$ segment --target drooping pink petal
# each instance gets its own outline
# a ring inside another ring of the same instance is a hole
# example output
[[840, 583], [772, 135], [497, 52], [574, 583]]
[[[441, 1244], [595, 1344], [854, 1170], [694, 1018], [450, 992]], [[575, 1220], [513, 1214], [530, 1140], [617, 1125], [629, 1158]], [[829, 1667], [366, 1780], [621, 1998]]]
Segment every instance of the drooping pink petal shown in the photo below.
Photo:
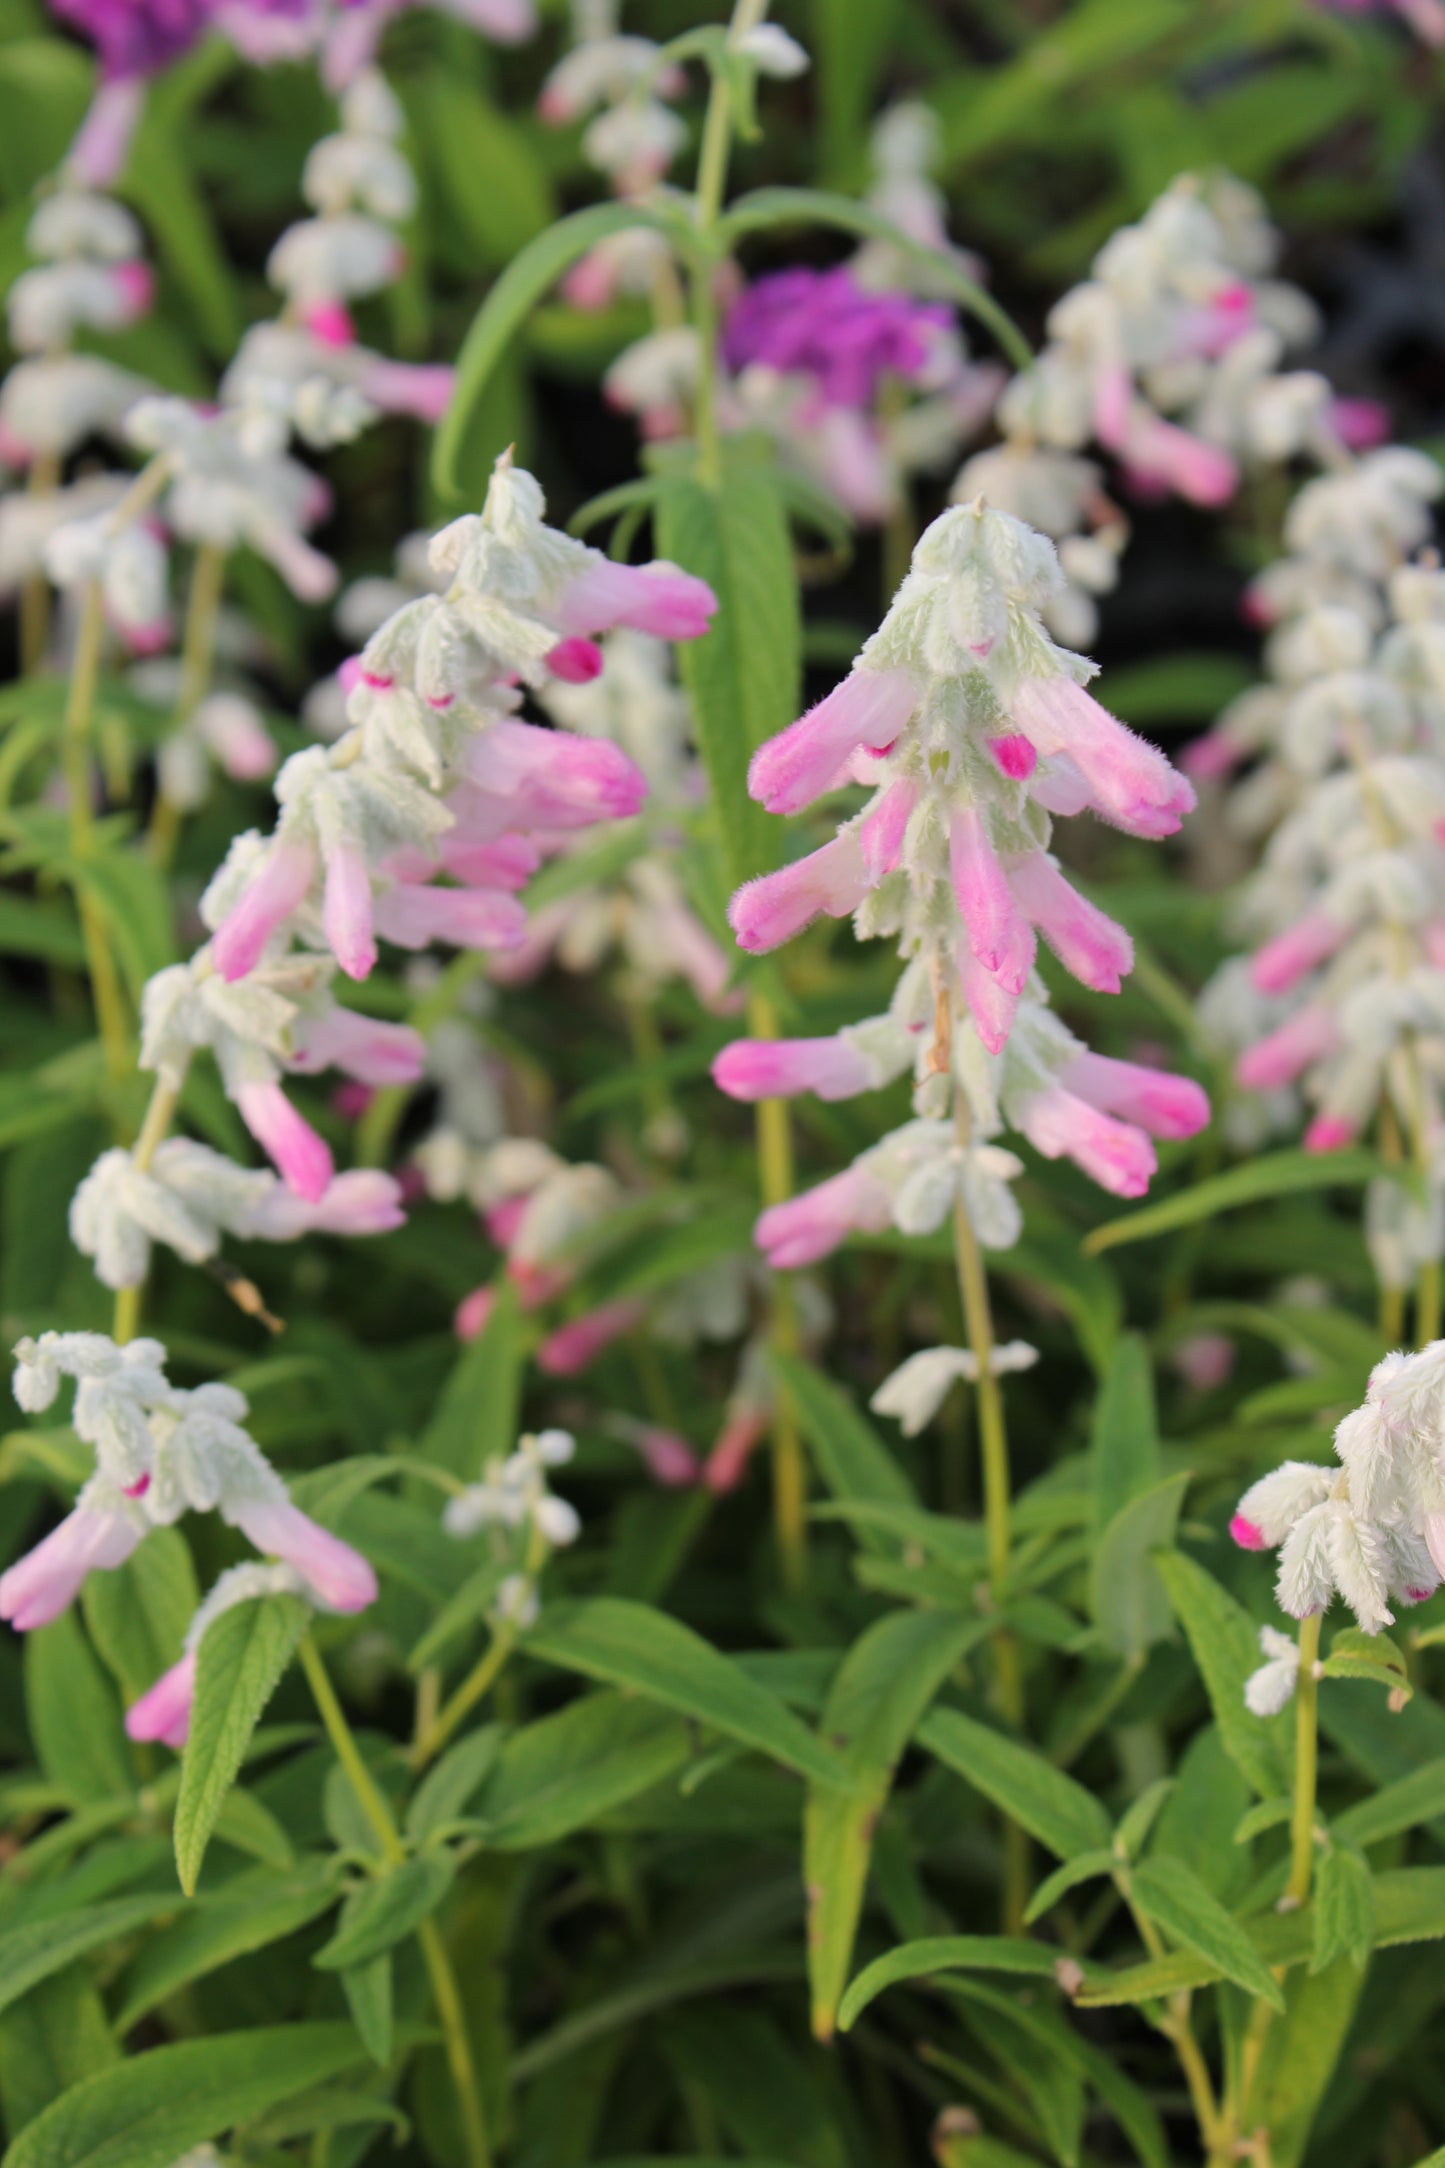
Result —
[[464, 1341], [470, 1341], [478, 1337], [485, 1328], [495, 1307], [498, 1294], [497, 1287], [486, 1285], [474, 1290], [461, 1301], [454, 1314], [453, 1329], [457, 1337]]
[[857, 831], [846, 832], [801, 860], [745, 884], [733, 897], [727, 913], [740, 947], [753, 954], [765, 953], [793, 938], [818, 916], [844, 917], [854, 910], [867, 892], [868, 882]]
[[1333, 1012], [1323, 1003], [1310, 1003], [1247, 1049], [1238, 1058], [1235, 1071], [1237, 1081], [1247, 1089], [1262, 1091], [1277, 1089], [1294, 1082], [1311, 1064], [1335, 1051], [1339, 1043], [1338, 1026]]
[[1326, 1154], [1343, 1149], [1352, 1143], [1358, 1134], [1359, 1124], [1339, 1114], [1322, 1112], [1313, 1119], [1306, 1129], [1302, 1141], [1304, 1150], [1317, 1154]]
[[712, 1077], [720, 1089], [734, 1099], [751, 1102], [810, 1091], [828, 1102], [849, 1098], [871, 1088], [872, 1075], [868, 1064], [852, 1044], [840, 1037], [791, 1040], [740, 1040], [723, 1049], [712, 1065]]
[[1348, 940], [1350, 927], [1317, 908], [1256, 951], [1251, 961], [1250, 976], [1255, 986], [1264, 993], [1286, 993], [1313, 968], [1332, 957]]
[[1175, 832], [1195, 801], [1193, 789], [1159, 751], [1122, 725], [1067, 675], [1048, 678], [1025, 678], [1018, 684], [1011, 703], [1014, 718], [1041, 756], [1065, 755], [1086, 781], [1093, 807], [1106, 819], [1129, 832], [1155, 838]]
[[1229, 1525], [1229, 1532], [1232, 1539], [1240, 1548], [1251, 1551], [1260, 1551], [1269, 1547], [1265, 1534], [1257, 1525], [1240, 1514], [1234, 1514]]
[[268, 941], [305, 901], [315, 872], [316, 854], [311, 844], [280, 839], [273, 842], [263, 864], [212, 939], [212, 957], [221, 976], [231, 983], [248, 975], [256, 966]]
[[400, 884], [376, 897], [375, 920], [378, 932], [387, 940], [409, 950], [421, 950], [436, 941], [474, 950], [504, 950], [519, 947], [526, 935], [526, 911], [514, 896], [503, 891]]
[[547, 669], [562, 682], [576, 684], [592, 682], [601, 674], [604, 667], [604, 655], [595, 641], [574, 634], [558, 643], [544, 658]]
[[334, 1170], [332, 1156], [324, 1141], [297, 1111], [277, 1083], [260, 1081], [240, 1085], [235, 1092], [235, 1103], [247, 1128], [272, 1160], [290, 1188], [308, 1203], [317, 1204], [331, 1182]]
[[1139, 1126], [1157, 1138], [1182, 1139], [1196, 1134], [1209, 1124], [1210, 1108], [1206, 1093], [1192, 1080], [1168, 1072], [1087, 1052], [1076, 1058], [1062, 1073], [1064, 1088], [1102, 1111]]
[[239, 1527], [258, 1551], [278, 1558], [298, 1571], [328, 1610], [353, 1614], [375, 1601], [378, 1592], [375, 1573], [365, 1556], [313, 1520], [289, 1501], [275, 1502], [246, 1501], [225, 1513]]
[[1043, 851], [1019, 857], [1009, 868], [1008, 885], [1015, 900], [1067, 970], [1083, 984], [1098, 992], [1119, 993], [1123, 977], [1133, 968], [1133, 942], [1125, 930], [1077, 892]]
[[375, 966], [377, 955], [373, 926], [373, 905], [370, 876], [365, 858], [358, 845], [344, 840], [333, 849], [327, 861], [324, 891], [323, 923], [327, 941], [343, 971], [354, 980], [365, 980]]
[[432, 425], [440, 422], [450, 403], [455, 386], [455, 371], [448, 365], [412, 364], [377, 358], [362, 371], [359, 387], [364, 398], [381, 413], [407, 416]]
[[603, 1305], [557, 1328], [541, 1343], [536, 1356], [538, 1366], [550, 1376], [574, 1376], [584, 1370], [606, 1346], [635, 1328], [646, 1314], [646, 1305], [639, 1300], [623, 1299]]
[[617, 564], [594, 553], [586, 567], [568, 584], [559, 603], [558, 618], [563, 632], [592, 635], [624, 624], [662, 639], [689, 640], [704, 635], [719, 604], [708, 584], [662, 561], [639, 567]]
[[745, 1407], [729, 1415], [704, 1465], [702, 1479], [704, 1486], [715, 1494], [724, 1494], [737, 1487], [742, 1480], [753, 1452], [767, 1434], [770, 1422], [767, 1414], [755, 1408]]
[[1020, 978], [1017, 986], [1007, 986], [997, 977], [986, 970], [965, 944], [960, 943], [954, 953], [960, 992], [982, 1044], [990, 1054], [1000, 1054], [1009, 1037], [1027, 972]]
[[692, 1487], [702, 1478], [702, 1466], [689, 1442], [676, 1432], [657, 1426], [642, 1426], [633, 1441], [648, 1471], [658, 1483], [667, 1488]]
[[753, 1237], [774, 1269], [795, 1269], [815, 1262], [839, 1246], [851, 1232], [880, 1232], [890, 1224], [891, 1204], [888, 1190], [874, 1175], [855, 1166], [795, 1197], [766, 1210], [757, 1221]]
[[483, 841], [488, 823], [488, 799], [500, 803], [501, 822], [494, 835], [511, 826], [567, 830], [600, 821], [626, 818], [637, 811], [647, 794], [646, 778], [620, 748], [606, 740], [581, 738], [508, 719], [474, 737], [467, 748], [466, 765], [471, 788], [459, 794], [458, 814]]
[[128, 1513], [106, 1513], [80, 1504], [45, 1538], [0, 1576], [0, 1617], [23, 1633], [50, 1623], [68, 1608], [90, 1571], [117, 1567], [131, 1555], [146, 1534], [146, 1526]]
[[969, 946], [977, 960], [1010, 991], [1020, 991], [1024, 978], [1018, 974], [1015, 941], [1018, 913], [1005, 875], [977, 807], [967, 806], [954, 811], [949, 830], [950, 871], [955, 900], [961, 916]]
[[910, 673], [903, 669], [878, 670], [857, 667], [814, 708], [758, 749], [749, 765], [748, 792], [774, 814], [795, 814], [838, 783], [840, 769], [860, 746], [886, 751], [907, 724], [917, 699]]
[[869, 885], [875, 885], [896, 869], [901, 862], [908, 824], [919, 796], [918, 785], [906, 778], [900, 778], [888, 787], [865, 815], [857, 831]]
[[1111, 1117], [1056, 1084], [1030, 1096], [1018, 1110], [1018, 1126], [1040, 1154], [1049, 1159], [1068, 1156], [1108, 1192], [1127, 1198], [1144, 1196], [1157, 1165], [1152, 1145], [1143, 1131]]
[[125, 1726], [128, 1737], [137, 1742], [161, 1742], [176, 1750], [184, 1746], [188, 1736], [197, 1662], [196, 1653], [188, 1652], [165, 1672], [126, 1712]]
[[417, 1082], [425, 1071], [426, 1045], [421, 1035], [409, 1026], [370, 1018], [348, 1009], [335, 1007], [314, 1018], [303, 1014], [291, 1028], [292, 1051], [287, 1065], [295, 1074], [313, 1074], [333, 1066], [361, 1083], [379, 1088]]

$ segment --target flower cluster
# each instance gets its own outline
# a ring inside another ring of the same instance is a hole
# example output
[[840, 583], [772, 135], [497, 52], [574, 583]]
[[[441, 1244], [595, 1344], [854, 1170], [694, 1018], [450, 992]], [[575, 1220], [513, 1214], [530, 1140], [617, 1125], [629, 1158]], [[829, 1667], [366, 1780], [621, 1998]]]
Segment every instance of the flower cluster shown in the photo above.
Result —
[[292, 757], [276, 781], [282, 811], [274, 836], [242, 835], [201, 903], [212, 937], [188, 963], [157, 973], [145, 991], [141, 1059], [172, 1106], [196, 1051], [209, 1048], [241, 1117], [280, 1171], [291, 1197], [196, 1146], [107, 1153], [76, 1197], [75, 1230], [111, 1285], [134, 1285], [156, 1238], [195, 1258], [211, 1254], [221, 1231], [283, 1240], [314, 1225], [340, 1232], [378, 1232], [398, 1221], [398, 1188], [384, 1176], [334, 1177], [330, 1149], [287, 1099], [281, 1078], [335, 1066], [366, 1087], [417, 1081], [427, 1052], [410, 1028], [367, 1020], [336, 1003], [329, 988], [336, 966], [355, 979], [371, 972], [379, 937], [416, 951], [437, 940], [485, 950], [520, 944], [527, 921], [515, 894], [557, 839], [600, 819], [635, 810], [646, 788], [640, 772], [613, 745], [578, 741], [514, 719], [516, 677], [538, 684], [554, 669], [580, 678], [602, 665], [589, 633], [628, 619], [677, 636], [703, 631], [714, 603], [705, 585], [665, 567], [624, 568], [546, 528], [537, 484], [502, 461], [481, 516], [460, 519], [433, 544], [433, 561], [448, 573], [448, 591], [406, 604], [373, 635], [353, 675], [346, 735]]
[[[1445, 1575], [1445, 1454], [1442, 1450], [1442, 1396], [1445, 1392], [1445, 1342], [1435, 1341], [1413, 1355], [1393, 1353], [1374, 1366], [1363, 1405], [1342, 1419], [1333, 1436], [1339, 1467], [1288, 1461], [1245, 1492], [1230, 1526], [1235, 1541], [1247, 1550], [1279, 1551], [1277, 1594], [1282, 1610], [1299, 1619], [1325, 1610], [1337, 1593], [1349, 1606], [1364, 1631], [1376, 1634], [1394, 1622], [1389, 1602], [1419, 1603], [1431, 1594]], [[1282, 1673], [1256, 1688], [1256, 1698], [1288, 1698]]]
[[[1048, 850], [1052, 815], [1090, 811], [1133, 834], [1157, 838], [1175, 831], [1194, 794], [1163, 756], [1116, 721], [1083, 689], [1093, 666], [1053, 644], [1038, 615], [1060, 578], [1052, 545], [1012, 517], [978, 503], [946, 513], [927, 530], [887, 617], [839, 688], [755, 755], [748, 787], [772, 812], [793, 813], [847, 781], [863, 782], [871, 796], [821, 850], [742, 887], [729, 912], [740, 945], [757, 954], [791, 939], [818, 915], [853, 915], [860, 937], [896, 937], [906, 965], [888, 1014], [821, 1040], [737, 1042], [720, 1056], [713, 1073], [724, 1091], [747, 1100], [812, 1089], [827, 1098], [846, 1098], [913, 1072], [917, 1118], [863, 1155], [847, 1173], [763, 1215], [758, 1236], [776, 1265], [810, 1262], [856, 1228], [928, 1231], [960, 1200], [984, 1243], [1004, 1247], [1017, 1237], [1017, 1213], [1006, 1186], [1019, 1164], [988, 1141], [1007, 1118], [1048, 1158], [1066, 1153], [1116, 1194], [1140, 1195], [1155, 1167], [1149, 1135], [1189, 1136], [1208, 1118], [1204, 1096], [1192, 1082], [1091, 1054], [1051, 1012], [1033, 964], [1040, 935], [1074, 977], [1097, 991], [1117, 991], [1133, 960], [1129, 935], [1073, 889]], [[946, 1117], [951, 1074], [969, 1114], [961, 1133]]]
[[1270, 276], [1279, 243], [1254, 192], [1229, 176], [1177, 178], [1137, 224], [1117, 230], [1095, 258], [1089, 277], [1057, 303], [1048, 320], [1049, 339], [1034, 367], [1007, 384], [995, 413], [1004, 441], [968, 460], [954, 486], [956, 502], [979, 493], [1039, 528], [1057, 543], [1068, 584], [1048, 605], [1047, 620], [1062, 638], [1082, 644], [1092, 639], [1097, 621], [1093, 597], [1114, 587], [1128, 525], [1105, 493], [1102, 468], [1085, 454], [1092, 444], [1112, 455], [1137, 494], [1168, 492], [1210, 507], [1232, 496], [1241, 464], [1278, 463], [1303, 453], [1331, 461], [1347, 439], [1368, 438], [1381, 424], [1375, 409], [1334, 400], [1326, 380], [1315, 372], [1280, 368], [1288, 352], [1312, 336], [1317, 315], [1304, 294]]
[[1400, 1287], [1445, 1250], [1445, 1191], [1441, 1185], [1439, 1084], [1445, 1036], [1445, 576], [1431, 563], [1404, 563], [1429, 532], [1429, 506], [1443, 485], [1433, 460], [1392, 446], [1305, 484], [1290, 508], [1284, 535], [1292, 554], [1261, 576], [1251, 593], [1254, 612], [1274, 623], [1266, 657], [1271, 679], [1242, 696], [1185, 756], [1195, 773], [1221, 775], [1248, 761], [1223, 810], [1233, 833], [1248, 844], [1267, 836], [1260, 865], [1241, 893], [1233, 922], [1254, 953], [1226, 967], [1206, 993], [1202, 1010], [1210, 1030], [1237, 1054], [1237, 1079], [1248, 1092], [1270, 1095], [1270, 1116], [1291, 1126], [1301, 1097], [1312, 1110], [1303, 1142], [1319, 1152], [1351, 1143], [1380, 1115], [1410, 1141], [1427, 1193], [1383, 1177], [1372, 1186], [1367, 1223], [1382, 1281]]
[[154, 1527], [172, 1526], [186, 1511], [216, 1512], [261, 1551], [293, 1570], [317, 1606], [344, 1613], [362, 1609], [376, 1598], [376, 1580], [368, 1561], [291, 1504], [286, 1486], [243, 1427], [247, 1399], [232, 1387], [214, 1382], [189, 1391], [172, 1387], [165, 1376], [166, 1349], [154, 1339], [136, 1339], [121, 1347], [99, 1334], [48, 1332], [17, 1344], [14, 1397], [27, 1412], [43, 1412], [54, 1403], [64, 1377], [76, 1380], [72, 1426], [95, 1455], [95, 1471], [82, 1487], [72, 1512], [50, 1535], [0, 1577], [0, 1615], [23, 1632], [47, 1624], [70, 1606], [89, 1572], [124, 1564]]

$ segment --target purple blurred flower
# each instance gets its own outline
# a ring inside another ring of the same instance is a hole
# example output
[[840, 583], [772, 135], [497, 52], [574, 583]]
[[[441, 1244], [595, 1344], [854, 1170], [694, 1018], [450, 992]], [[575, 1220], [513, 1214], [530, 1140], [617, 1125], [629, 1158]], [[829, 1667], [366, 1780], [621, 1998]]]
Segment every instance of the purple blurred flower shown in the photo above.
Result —
[[50, 0], [51, 12], [87, 36], [95, 44], [104, 78], [117, 80], [153, 74], [189, 48], [206, 29], [214, 15], [216, 0]]
[[938, 336], [951, 330], [951, 311], [942, 304], [921, 303], [906, 294], [870, 291], [860, 286], [845, 266], [829, 271], [798, 268], [762, 277], [743, 293], [728, 315], [722, 343], [725, 362], [734, 374], [755, 363], [780, 372], [810, 375], [826, 405], [860, 408], [871, 406], [883, 375], [915, 380], [927, 372]]

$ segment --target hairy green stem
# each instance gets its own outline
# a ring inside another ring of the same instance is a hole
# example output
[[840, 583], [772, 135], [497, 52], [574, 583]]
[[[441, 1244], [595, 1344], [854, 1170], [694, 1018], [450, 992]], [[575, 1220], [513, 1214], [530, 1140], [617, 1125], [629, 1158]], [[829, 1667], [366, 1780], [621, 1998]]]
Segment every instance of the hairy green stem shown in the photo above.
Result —
[[1299, 1631], [1299, 1671], [1296, 1692], [1295, 1764], [1293, 1811], [1291, 1825], [1291, 1870], [1285, 1895], [1296, 1905], [1303, 1905], [1309, 1898], [1313, 1865], [1318, 1756], [1318, 1684], [1314, 1669], [1320, 1648], [1321, 1617], [1317, 1614], [1301, 1619]]
[[[806, 1466], [796, 1412], [784, 1387], [775, 1381], [772, 1444], [774, 1523], [784, 1581], [791, 1589], [803, 1586], [807, 1571]], [[756, 1107], [756, 1133], [760, 1191], [765, 1208], [782, 1203], [793, 1194], [794, 1176], [791, 1122], [786, 1099], [764, 1099]], [[798, 1350], [797, 1318], [791, 1288], [785, 1276], [775, 1275], [772, 1281], [770, 1331], [772, 1346], [783, 1355]], [[750, 1033], [757, 1038], [776, 1038], [779, 1025], [771, 1001], [756, 991], [749, 997], [748, 1020]]]

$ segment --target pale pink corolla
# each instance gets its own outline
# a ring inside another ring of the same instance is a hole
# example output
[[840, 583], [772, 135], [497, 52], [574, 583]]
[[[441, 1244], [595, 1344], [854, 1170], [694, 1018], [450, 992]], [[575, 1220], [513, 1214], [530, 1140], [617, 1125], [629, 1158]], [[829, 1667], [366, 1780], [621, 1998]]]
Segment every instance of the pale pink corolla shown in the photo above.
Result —
[[450, 404], [455, 385], [455, 371], [448, 365], [402, 363], [378, 357], [367, 363], [360, 374], [359, 387], [363, 397], [381, 413], [411, 417], [430, 425], [440, 422]]
[[474, 1290], [458, 1305], [453, 1317], [453, 1329], [457, 1338], [467, 1342], [477, 1338], [486, 1327], [495, 1308], [498, 1297], [498, 1290], [493, 1285], [485, 1285]]
[[[501, 825], [565, 829], [631, 816], [647, 796], [646, 778], [622, 750], [607, 740], [576, 737], [508, 719], [497, 723], [469, 743], [466, 756], [467, 778], [476, 791], [510, 803], [511, 815]], [[459, 812], [463, 821], [470, 809], [476, 822], [484, 821], [487, 809], [464, 795]]]
[[399, 884], [376, 897], [375, 921], [378, 932], [393, 944], [415, 952], [437, 942], [474, 950], [504, 950], [518, 946], [526, 935], [526, 913], [515, 897], [503, 891]]
[[1359, 1132], [1359, 1123], [1339, 1113], [1322, 1112], [1311, 1121], [1305, 1131], [1302, 1141], [1304, 1150], [1317, 1154], [1325, 1154], [1340, 1150], [1352, 1143]]
[[1041, 756], [1065, 755], [1084, 780], [1094, 811], [1129, 832], [1156, 839], [1176, 831], [1195, 802], [1193, 789], [1158, 750], [1126, 728], [1068, 676], [1024, 678], [1017, 687], [1011, 705], [1014, 719]]
[[702, 1466], [689, 1442], [676, 1432], [657, 1426], [641, 1426], [631, 1438], [648, 1471], [658, 1483], [667, 1488], [690, 1487], [698, 1483], [702, 1475]]
[[212, 942], [212, 958], [221, 976], [231, 983], [254, 971], [268, 942], [307, 899], [316, 868], [316, 852], [309, 843], [278, 839], [272, 843], [265, 860], [217, 931]]
[[1075, 891], [1050, 858], [1042, 852], [1019, 857], [1009, 868], [1008, 885], [1017, 903], [1065, 968], [1084, 985], [1098, 992], [1119, 993], [1123, 978], [1132, 970], [1134, 958], [1133, 941], [1124, 929]]
[[405, 1223], [400, 1183], [393, 1177], [377, 1169], [354, 1169], [333, 1177], [317, 1202], [306, 1202], [283, 1186], [248, 1213], [244, 1233], [269, 1241], [288, 1241], [309, 1233], [325, 1233], [352, 1238], [371, 1236], [394, 1231]]
[[986, 741], [990, 752], [1001, 772], [1012, 780], [1024, 780], [1033, 774], [1037, 763], [1038, 754], [1029, 739], [1017, 733], [1004, 733], [989, 737]]
[[1217, 727], [1186, 744], [1179, 754], [1179, 767], [1191, 777], [1202, 781], [1221, 778], [1230, 774], [1246, 756], [1247, 749], [1222, 728]]
[[703, 1467], [702, 1480], [705, 1488], [716, 1494], [724, 1494], [737, 1487], [744, 1477], [748, 1463], [758, 1444], [766, 1437], [769, 1427], [769, 1416], [764, 1411], [751, 1407], [743, 1407], [728, 1416]]
[[1281, 1088], [1295, 1081], [1310, 1065], [1336, 1051], [1339, 1044], [1338, 1024], [1332, 1011], [1322, 1003], [1310, 1003], [1242, 1053], [1236, 1062], [1236, 1079], [1244, 1088], [1263, 1091]]
[[623, 1299], [603, 1305], [557, 1328], [538, 1347], [536, 1359], [539, 1367], [550, 1376], [571, 1376], [579, 1374], [611, 1343], [634, 1329], [645, 1317], [646, 1305], [639, 1300]]
[[820, 914], [838, 918], [853, 912], [867, 892], [868, 880], [856, 831], [836, 836], [819, 850], [777, 871], [746, 883], [731, 899], [727, 916], [740, 946], [752, 954], [766, 953], [793, 938]]
[[117, 1567], [131, 1555], [146, 1534], [146, 1525], [127, 1512], [111, 1512], [80, 1504], [51, 1533], [0, 1576], [0, 1616], [18, 1631], [27, 1632], [50, 1623], [69, 1607], [90, 1571]]
[[1058, 1084], [1029, 1096], [1018, 1110], [1018, 1127], [1044, 1158], [1068, 1157], [1103, 1188], [1126, 1199], [1144, 1196], [1158, 1164], [1152, 1146], [1144, 1131], [1110, 1116]]
[[954, 811], [949, 830], [949, 866], [954, 896], [971, 951], [982, 966], [1011, 991], [1021, 990], [1029, 965], [1019, 945], [1019, 914], [1011, 889], [977, 808], [969, 805]]
[[378, 1087], [418, 1082], [425, 1069], [426, 1049], [424, 1038], [411, 1027], [363, 1016], [354, 1011], [335, 1007], [316, 1017], [300, 1016], [292, 1030], [288, 1068], [298, 1074], [312, 1074], [333, 1066], [363, 1084]]
[[983, 966], [964, 944], [956, 951], [956, 967], [960, 992], [982, 1044], [990, 1054], [999, 1054], [1007, 1042], [1016, 1015], [1026, 971], [1014, 986], [1006, 986]]
[[592, 635], [624, 624], [661, 639], [688, 640], [703, 636], [718, 606], [715, 595], [705, 582], [662, 561], [634, 568], [596, 556], [564, 589], [558, 608], [558, 617], [563, 633]]
[[327, 942], [343, 971], [354, 980], [365, 980], [377, 961], [371, 880], [365, 857], [357, 843], [342, 839], [327, 857], [323, 902], [323, 925]]
[[908, 824], [919, 798], [919, 787], [910, 779], [900, 778], [888, 787], [864, 816], [858, 827], [858, 840], [869, 885], [875, 885], [901, 864]]
[[279, 1558], [298, 1572], [329, 1610], [353, 1614], [375, 1601], [378, 1592], [375, 1572], [362, 1554], [310, 1518], [290, 1501], [246, 1502], [228, 1514], [259, 1552]]
[[601, 674], [604, 667], [603, 652], [596, 642], [575, 634], [558, 643], [544, 658], [547, 669], [564, 683], [577, 684], [592, 682]]
[[125, 1721], [126, 1734], [136, 1742], [160, 1742], [176, 1750], [183, 1747], [188, 1736], [194, 1692], [197, 1661], [196, 1652], [188, 1651], [157, 1680], [127, 1711]]
[[837, 1036], [799, 1040], [763, 1039], [737, 1041], [724, 1048], [712, 1065], [712, 1079], [729, 1097], [747, 1102], [811, 1092], [827, 1102], [850, 1098], [871, 1088], [872, 1074], [867, 1061], [848, 1040]]
[[1199, 1133], [1208, 1123], [1211, 1111], [1206, 1093], [1193, 1080], [1162, 1070], [1086, 1052], [1076, 1057], [1061, 1074], [1064, 1088], [1104, 1112], [1141, 1127], [1156, 1138], [1183, 1139]]
[[774, 814], [793, 814], [839, 783], [841, 769], [861, 746], [880, 752], [889, 748], [910, 719], [917, 699], [908, 671], [855, 668], [831, 693], [791, 725], [761, 746], [752, 758], [748, 778], [749, 794]]
[[308, 1203], [319, 1203], [333, 1177], [333, 1157], [324, 1141], [291, 1104], [276, 1082], [258, 1081], [240, 1084], [234, 1094], [235, 1104], [248, 1130], [269, 1156], [290, 1188]]
[[1249, 966], [1252, 983], [1263, 993], [1287, 993], [1302, 977], [1338, 952], [1349, 937], [1350, 928], [1318, 907], [1256, 951]]
[[891, 1223], [891, 1202], [888, 1188], [867, 1170], [854, 1166], [793, 1198], [767, 1209], [756, 1222], [755, 1239], [774, 1269], [793, 1269], [814, 1263], [839, 1246], [853, 1231], [880, 1233]]

